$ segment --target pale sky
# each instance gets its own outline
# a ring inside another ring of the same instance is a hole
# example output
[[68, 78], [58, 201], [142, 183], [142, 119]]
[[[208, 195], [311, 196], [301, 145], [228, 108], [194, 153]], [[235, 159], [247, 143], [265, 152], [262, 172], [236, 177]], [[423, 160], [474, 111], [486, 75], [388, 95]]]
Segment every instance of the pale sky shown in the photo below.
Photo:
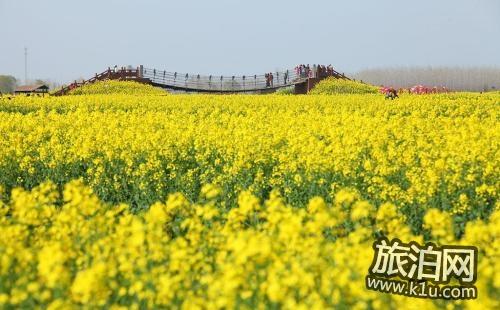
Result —
[[294, 0], [185, 0], [171, 1], [149, 0], [44, 0], [0, 0], [0, 74], [9, 74], [24, 80], [24, 47], [28, 48], [28, 63], [29, 79], [39, 78], [62, 82], [92, 75], [114, 65], [143, 65], [161, 70], [206, 74], [223, 75], [259, 74], [281, 68], [291, 68], [300, 63], [331, 64], [341, 72], [354, 72], [367, 68], [391, 66], [500, 66], [500, 0], [351, 0], [347, 1], [321, 0], [298, 1]]

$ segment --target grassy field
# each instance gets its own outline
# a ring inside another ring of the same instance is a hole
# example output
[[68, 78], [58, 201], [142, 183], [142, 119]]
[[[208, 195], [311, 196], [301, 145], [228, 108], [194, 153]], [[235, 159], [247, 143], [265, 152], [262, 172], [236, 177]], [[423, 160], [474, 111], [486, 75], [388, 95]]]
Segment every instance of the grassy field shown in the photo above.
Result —
[[[373, 257], [372, 244], [377, 236], [397, 237], [405, 241], [474, 245], [479, 249], [478, 300], [455, 302], [456, 307], [492, 309], [500, 307], [500, 209], [498, 201], [499, 177], [500, 94], [448, 94], [419, 96], [403, 95], [396, 101], [387, 101], [379, 94], [284, 96], [277, 95], [255, 96], [164, 95], [154, 90], [144, 90], [139, 94], [112, 94], [94, 89], [78, 96], [0, 99], [0, 266], [0, 307], [13, 308], [36, 306], [60, 308], [79, 307], [117, 307], [234, 308], [370, 308], [379, 309], [408, 307], [408, 298], [365, 290], [365, 278]], [[449, 303], [412, 298], [414, 308], [444, 307]]]

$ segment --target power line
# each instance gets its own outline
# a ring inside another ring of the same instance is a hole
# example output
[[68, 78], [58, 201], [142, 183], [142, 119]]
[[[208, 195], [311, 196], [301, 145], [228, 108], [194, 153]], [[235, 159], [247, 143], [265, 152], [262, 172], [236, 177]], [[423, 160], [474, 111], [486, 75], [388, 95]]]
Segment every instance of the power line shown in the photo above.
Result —
[[28, 51], [27, 47], [24, 48], [25, 64], [25, 85], [29, 84], [28, 83]]

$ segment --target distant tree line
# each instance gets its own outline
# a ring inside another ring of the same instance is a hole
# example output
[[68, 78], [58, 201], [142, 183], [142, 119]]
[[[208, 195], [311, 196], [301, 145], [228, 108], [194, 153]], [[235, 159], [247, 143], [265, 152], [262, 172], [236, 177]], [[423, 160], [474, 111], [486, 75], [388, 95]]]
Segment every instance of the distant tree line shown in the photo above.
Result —
[[406, 88], [417, 85], [434, 86], [444, 86], [451, 90], [476, 91], [483, 91], [500, 90], [500, 67], [399, 67], [393, 68], [379, 68], [363, 70], [353, 75], [354, 78], [377, 86], [381, 85], [399, 88], [403, 87]]

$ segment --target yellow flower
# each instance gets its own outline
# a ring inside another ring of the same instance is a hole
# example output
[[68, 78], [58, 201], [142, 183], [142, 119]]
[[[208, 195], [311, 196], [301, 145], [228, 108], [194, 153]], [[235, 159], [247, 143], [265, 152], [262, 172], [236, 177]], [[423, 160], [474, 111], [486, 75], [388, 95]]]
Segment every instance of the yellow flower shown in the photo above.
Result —
[[341, 190], [336, 194], [335, 198], [335, 202], [338, 204], [350, 204], [356, 200], [357, 199], [357, 195], [353, 192], [349, 190]]
[[221, 193], [221, 189], [219, 187], [212, 184], [207, 184], [203, 186], [201, 190], [202, 195], [207, 199], [211, 199], [215, 198]]
[[357, 201], [353, 206], [351, 212], [351, 220], [356, 221], [361, 220], [359, 219], [365, 218], [373, 214], [374, 210], [373, 206], [366, 201]]
[[92, 304], [101, 305], [105, 304], [109, 292], [105, 282], [107, 269], [105, 263], [98, 263], [88, 269], [79, 271], [71, 287], [71, 293], [74, 301], [84, 304], [90, 303]]
[[38, 254], [38, 271], [39, 275], [42, 280], [47, 286], [52, 288], [58, 285], [63, 284], [69, 280], [69, 276], [68, 271], [65, 265], [67, 260], [67, 251], [64, 251], [60, 243], [55, 243], [53, 244], [48, 244], [42, 248]]
[[9, 300], [9, 296], [7, 294], [3, 293], [1, 293], [0, 296], [0, 305], [2, 305], [6, 304]]
[[432, 235], [435, 239], [443, 244], [451, 243], [454, 239], [453, 232], [453, 225], [452, 220], [450, 215], [445, 212], [435, 209], [430, 209], [424, 217], [424, 223], [423, 228], [431, 230]]

